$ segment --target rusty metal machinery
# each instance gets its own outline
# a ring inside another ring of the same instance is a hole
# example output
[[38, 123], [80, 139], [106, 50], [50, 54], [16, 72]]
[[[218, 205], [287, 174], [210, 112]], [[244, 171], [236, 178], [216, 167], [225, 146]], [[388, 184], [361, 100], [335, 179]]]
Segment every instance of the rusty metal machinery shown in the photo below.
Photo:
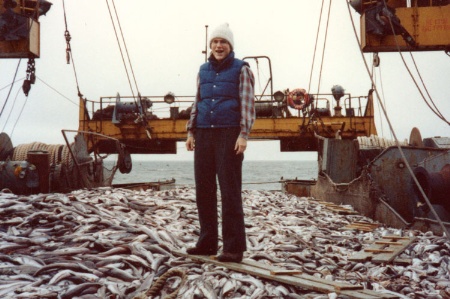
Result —
[[[30, 193], [34, 190], [40, 191], [39, 188], [41, 179], [39, 171], [34, 163], [40, 164], [41, 159], [32, 153], [30, 153], [30, 161], [24, 160], [18, 161], [9, 159], [13, 156], [14, 149], [11, 140], [7, 134], [2, 132], [0, 135], [0, 189], [7, 188], [12, 192], [17, 194]], [[41, 170], [45, 172], [44, 168]], [[48, 188], [44, 190], [48, 191]], [[48, 166], [47, 171], [48, 173]]]
[[14, 148], [6, 133], [0, 133], [0, 190], [6, 188], [16, 194], [29, 194], [55, 192], [67, 192], [74, 189], [98, 187], [111, 185], [114, 174], [117, 168], [124, 173], [129, 173], [132, 167], [131, 158], [124, 147], [115, 140], [114, 146], [118, 149], [120, 161], [110, 169], [103, 168], [103, 157], [96, 155], [89, 155], [83, 134], [76, 131], [70, 131], [77, 134], [70, 145], [66, 136], [67, 130], [63, 130], [63, 134], [66, 140], [66, 145], [51, 145], [38, 142], [18, 145]]
[[[414, 174], [418, 180], [426, 195], [429, 199], [431, 203], [443, 206], [450, 214], [450, 202], [449, 198], [450, 190], [450, 164], [446, 164], [443, 168], [436, 172], [430, 172], [425, 168], [421, 166], [414, 169]], [[421, 203], [424, 203], [424, 199], [421, 193], [418, 189], [416, 185], [414, 185], [416, 193]]]
[[[327, 201], [339, 204], [348, 204], [353, 206], [358, 212], [391, 226], [401, 228], [410, 227], [425, 231], [430, 230], [437, 233], [442, 233], [443, 229], [439, 222], [443, 221], [450, 228], [450, 202], [448, 194], [450, 194], [450, 137], [434, 137], [424, 139], [420, 146], [408, 144], [397, 146], [381, 142], [376, 146], [371, 142], [372, 146], [367, 148], [358, 137], [359, 146], [350, 140], [326, 139], [321, 140], [321, 146], [319, 152], [319, 177], [308, 186], [301, 182], [294, 182], [301, 187], [294, 186], [297, 191], [302, 187], [310, 189], [312, 196]], [[412, 135], [417, 136], [418, 129], [414, 129]], [[424, 190], [425, 198], [419, 189], [418, 185]], [[294, 185], [291, 181], [286, 185]], [[418, 186], [413, 177], [417, 178]]]
[[428, 51], [434, 51], [439, 50], [450, 51], [450, 1], [446, 0], [411, 0], [409, 6], [408, 1], [398, 0], [351, 0], [350, 3], [355, 10], [361, 14], [361, 37], [362, 51], [367, 52]]
[[[421, 217], [433, 219], [435, 218], [407, 168], [398, 147], [389, 147], [373, 160], [369, 166], [369, 170], [377, 195], [382, 197], [389, 205], [407, 221], [412, 222], [414, 218]], [[424, 139], [424, 146], [415, 146], [401, 147], [408, 163], [413, 168], [413, 172], [429, 201], [441, 219], [445, 221], [450, 221], [450, 201], [448, 195], [450, 192], [450, 138], [446, 137], [435, 137]]]
[[52, 5], [49, 1], [41, 0], [31, 1], [27, 0], [0, 0], [0, 58], [38, 58], [40, 55], [40, 25], [38, 20], [41, 15], [45, 15]]
[[[381, 197], [406, 220], [410, 222], [416, 217], [428, 217], [426, 206], [417, 194], [416, 188], [411, 175], [407, 168], [398, 147], [389, 147], [378, 156], [373, 161], [369, 166], [370, 175], [373, 180], [377, 195]], [[427, 180], [428, 176], [425, 175], [425, 169], [436, 169], [438, 164], [450, 161], [449, 153], [448, 149], [409, 147], [402, 147], [402, 150], [410, 166], [418, 165], [427, 161], [427, 167], [418, 170], [422, 178], [422, 183], [427, 183], [428, 187], [429, 195], [436, 192], [431, 191], [431, 180]], [[437, 199], [431, 201], [437, 204], [441, 202]], [[429, 157], [436, 157], [431, 161]], [[442, 206], [442, 212], [446, 208]]]

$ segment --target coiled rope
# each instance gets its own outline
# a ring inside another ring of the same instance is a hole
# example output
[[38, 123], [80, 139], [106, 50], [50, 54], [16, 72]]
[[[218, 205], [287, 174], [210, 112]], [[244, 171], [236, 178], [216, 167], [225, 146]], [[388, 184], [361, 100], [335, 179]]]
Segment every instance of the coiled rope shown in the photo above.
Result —
[[[28, 155], [30, 151], [42, 151], [49, 154], [50, 177], [52, 184], [52, 192], [64, 192], [71, 189], [78, 188], [92, 188], [102, 186], [110, 186], [117, 168], [115, 165], [110, 171], [103, 166], [103, 159], [97, 160], [95, 165], [92, 163], [88, 165], [77, 165], [77, 147], [75, 143], [68, 145], [56, 144], [58, 145], [50, 145], [38, 142], [19, 145], [14, 148], [12, 159], [14, 161], [23, 161], [28, 159]], [[104, 168], [99, 172], [96, 171], [97, 167], [99, 163]], [[71, 152], [75, 153], [75, 160], [74, 158]]]
[[27, 160], [27, 155], [29, 151], [45, 151], [49, 153], [49, 159], [50, 165], [62, 164], [66, 166], [70, 169], [74, 168], [73, 167], [73, 159], [70, 153], [69, 149], [67, 145], [50, 145], [38, 142], [34, 142], [29, 144], [24, 144], [16, 146], [14, 150], [12, 159], [16, 161]]
[[[14, 161], [20, 161], [27, 160], [28, 152], [31, 151], [44, 151], [49, 153], [49, 166], [54, 166], [54, 170], [53, 177], [54, 180], [64, 179], [62, 173], [68, 176], [73, 173], [74, 167], [74, 161], [69, 149], [68, 145], [49, 145], [44, 143], [38, 142], [33, 142], [33, 143], [17, 145], [14, 149], [12, 159]], [[66, 180], [70, 182], [75, 179], [67, 177]]]
[[182, 281], [181, 282], [178, 288], [177, 288], [171, 293], [164, 297], [164, 299], [175, 299], [177, 296], [179, 291], [185, 280], [186, 276], [185, 272], [179, 269], [170, 269], [165, 273], [157, 279], [157, 280], [151, 287], [147, 292], [138, 295], [133, 298], [134, 299], [140, 299], [153, 298], [157, 296], [160, 292], [166, 283], [167, 280], [172, 277], [180, 277]]
[[[357, 137], [357, 140], [361, 149], [378, 148], [384, 148], [392, 146], [396, 146], [397, 144], [395, 140], [390, 140], [380, 137], [376, 135], [372, 135], [369, 137], [365, 136], [361, 136]], [[407, 146], [409, 141], [405, 140], [403, 142], [399, 141], [399, 145], [403, 146]]]

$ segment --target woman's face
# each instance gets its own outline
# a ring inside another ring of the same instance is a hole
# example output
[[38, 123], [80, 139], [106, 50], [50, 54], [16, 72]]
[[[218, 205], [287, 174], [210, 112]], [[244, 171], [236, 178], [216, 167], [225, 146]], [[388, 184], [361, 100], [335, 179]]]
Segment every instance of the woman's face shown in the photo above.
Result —
[[231, 51], [231, 47], [228, 41], [224, 39], [220, 38], [214, 38], [211, 42], [211, 47], [212, 53], [215, 58], [217, 61], [221, 61], [227, 57]]

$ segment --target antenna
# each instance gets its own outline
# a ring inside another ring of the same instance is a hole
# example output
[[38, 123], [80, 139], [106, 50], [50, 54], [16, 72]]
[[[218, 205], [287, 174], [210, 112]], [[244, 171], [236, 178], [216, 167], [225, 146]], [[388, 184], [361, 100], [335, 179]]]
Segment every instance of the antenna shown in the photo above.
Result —
[[205, 50], [201, 52], [205, 55], [205, 62], [207, 62], [207, 57], [208, 41], [208, 25], [205, 25]]

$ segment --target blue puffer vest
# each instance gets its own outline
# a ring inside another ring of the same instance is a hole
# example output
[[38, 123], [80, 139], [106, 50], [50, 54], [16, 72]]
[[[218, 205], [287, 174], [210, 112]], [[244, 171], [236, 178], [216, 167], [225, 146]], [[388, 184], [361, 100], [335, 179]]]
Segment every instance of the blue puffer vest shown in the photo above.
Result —
[[198, 111], [196, 125], [199, 128], [214, 128], [233, 127], [240, 126], [241, 113], [240, 110], [239, 84], [239, 79], [242, 66], [249, 64], [241, 60], [234, 58], [234, 52], [232, 52], [219, 64], [214, 58], [210, 57], [209, 62], [204, 64], [200, 68], [200, 100], [197, 104]]

